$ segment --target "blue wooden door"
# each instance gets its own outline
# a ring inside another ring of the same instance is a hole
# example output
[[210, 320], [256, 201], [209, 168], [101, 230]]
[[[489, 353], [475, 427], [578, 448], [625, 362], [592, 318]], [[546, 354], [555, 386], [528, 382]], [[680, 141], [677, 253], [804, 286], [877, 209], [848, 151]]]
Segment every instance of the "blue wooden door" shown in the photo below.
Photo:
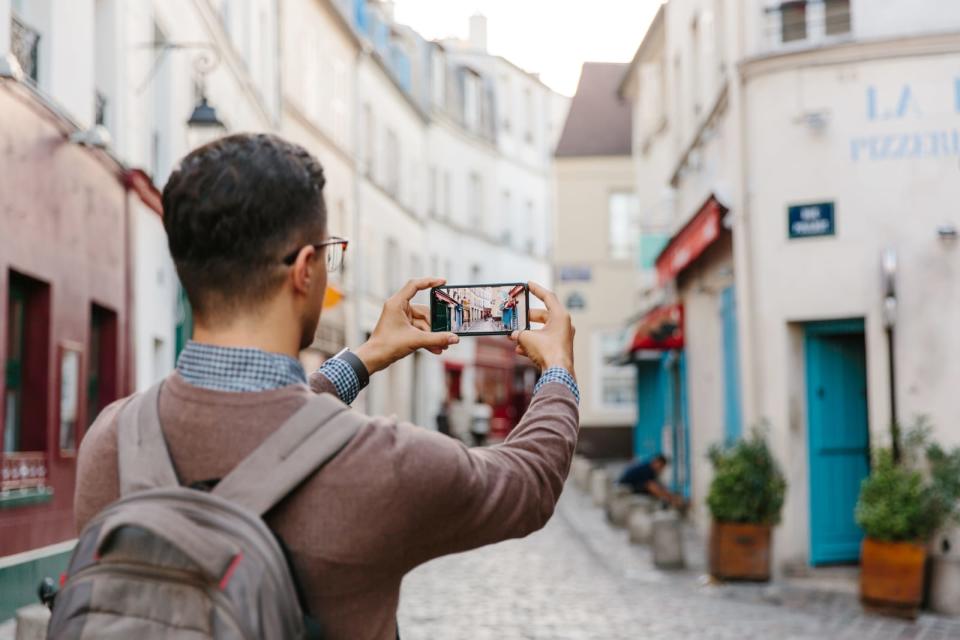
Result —
[[663, 378], [660, 360], [641, 361], [637, 363], [637, 420], [634, 433], [634, 456], [645, 459], [661, 451], [662, 433], [664, 422]]
[[869, 472], [869, 449], [865, 347], [861, 321], [837, 323], [817, 323], [808, 326], [806, 340], [810, 499], [811, 564], [851, 562], [858, 560], [862, 533], [854, 521], [854, 511], [861, 481]]
[[740, 399], [740, 376], [736, 310], [735, 305], [735, 289], [731, 286], [721, 291], [720, 304], [720, 310], [722, 330], [724, 406], [724, 428], [725, 440], [730, 443], [738, 439], [742, 432], [742, 415]]

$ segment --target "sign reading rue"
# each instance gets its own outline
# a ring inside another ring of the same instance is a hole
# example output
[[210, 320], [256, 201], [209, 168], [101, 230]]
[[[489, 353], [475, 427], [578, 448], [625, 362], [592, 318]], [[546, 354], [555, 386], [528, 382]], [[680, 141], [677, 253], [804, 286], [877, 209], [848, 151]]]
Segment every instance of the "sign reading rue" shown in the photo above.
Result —
[[833, 202], [797, 205], [788, 207], [788, 223], [789, 235], [790, 239], [835, 235], [835, 218]]

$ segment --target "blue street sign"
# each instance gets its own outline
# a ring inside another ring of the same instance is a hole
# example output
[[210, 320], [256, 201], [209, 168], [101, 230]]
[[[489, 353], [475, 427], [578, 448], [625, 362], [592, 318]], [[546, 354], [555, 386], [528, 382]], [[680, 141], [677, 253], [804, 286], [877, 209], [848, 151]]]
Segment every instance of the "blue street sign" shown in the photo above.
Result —
[[590, 266], [572, 265], [564, 265], [559, 267], [559, 277], [560, 281], [590, 281], [592, 278], [592, 272]]
[[798, 205], [788, 207], [788, 226], [790, 239], [835, 235], [835, 215], [833, 202]]

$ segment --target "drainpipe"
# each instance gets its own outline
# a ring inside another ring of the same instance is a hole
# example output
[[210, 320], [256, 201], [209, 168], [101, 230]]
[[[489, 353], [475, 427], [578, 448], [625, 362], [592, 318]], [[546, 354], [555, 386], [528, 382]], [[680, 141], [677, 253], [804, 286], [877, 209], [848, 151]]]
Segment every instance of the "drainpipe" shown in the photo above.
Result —
[[883, 318], [886, 336], [889, 372], [888, 379], [889, 389], [891, 437], [892, 441], [891, 445], [894, 462], [898, 463], [901, 458], [899, 424], [897, 411], [896, 386], [895, 331], [897, 305], [895, 283], [898, 267], [896, 250], [888, 247], [881, 253], [881, 267], [883, 279], [884, 294], [883, 307]]
[[736, 47], [730, 58], [731, 69], [730, 94], [734, 113], [738, 114], [737, 123], [738, 132], [737, 139], [739, 160], [736, 164], [739, 170], [736, 187], [739, 192], [733, 218], [733, 243], [739, 342], [741, 351], [744, 417], [746, 424], [755, 423], [763, 416], [762, 364], [760, 356], [762, 350], [755, 345], [759, 337], [756, 328], [753, 299], [754, 295], [754, 274], [752, 268], [750, 213], [748, 131], [748, 120], [745, 96], [746, 88], [746, 79], [739, 67], [739, 61], [746, 50], [745, 39], [746, 9], [754, 6], [750, 3], [736, 3], [738, 14], [733, 23], [737, 25]]

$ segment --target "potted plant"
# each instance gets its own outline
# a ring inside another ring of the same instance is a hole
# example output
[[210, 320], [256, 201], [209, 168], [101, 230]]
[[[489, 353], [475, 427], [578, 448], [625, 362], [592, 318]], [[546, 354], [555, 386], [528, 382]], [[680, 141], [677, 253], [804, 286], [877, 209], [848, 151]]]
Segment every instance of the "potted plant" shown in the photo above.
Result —
[[915, 619], [922, 601], [927, 540], [942, 523], [945, 517], [943, 500], [940, 494], [919, 470], [895, 462], [890, 449], [880, 449], [876, 453], [874, 465], [869, 476], [863, 480], [854, 518], [865, 534], [861, 552], [860, 595], [864, 607], [878, 612]]
[[709, 456], [715, 471], [707, 499], [707, 504], [713, 517], [709, 550], [709, 562], [711, 575], [718, 579], [733, 580], [767, 581], [770, 576], [771, 527], [779, 522], [786, 491], [786, 480], [767, 445], [763, 430], [754, 429], [749, 437], [742, 439], [727, 447], [715, 446], [710, 449]]

